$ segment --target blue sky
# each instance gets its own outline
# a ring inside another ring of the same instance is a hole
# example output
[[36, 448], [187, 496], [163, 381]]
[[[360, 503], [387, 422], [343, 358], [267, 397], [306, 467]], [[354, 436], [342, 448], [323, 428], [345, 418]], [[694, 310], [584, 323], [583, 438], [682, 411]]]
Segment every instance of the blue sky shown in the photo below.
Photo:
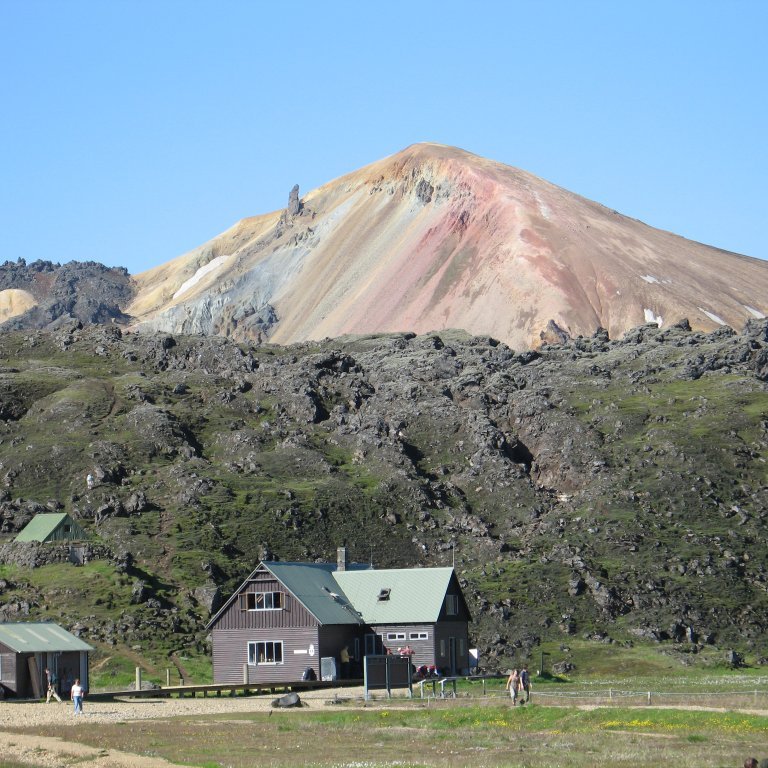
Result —
[[94, 260], [138, 272], [170, 260], [216, 235], [243, 217], [282, 208], [295, 182], [305, 191], [422, 140], [449, 144], [521, 168], [649, 224], [729, 250], [768, 259], [768, 45], [768, 1], [553, 0], [493, 2], [275, 2], [136, 0], [0, 0], [0, 227], [3, 259]]

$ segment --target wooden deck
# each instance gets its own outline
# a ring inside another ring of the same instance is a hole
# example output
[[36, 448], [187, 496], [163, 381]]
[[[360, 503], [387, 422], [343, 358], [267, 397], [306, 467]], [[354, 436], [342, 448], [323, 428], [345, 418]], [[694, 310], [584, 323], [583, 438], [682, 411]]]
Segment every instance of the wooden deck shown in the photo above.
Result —
[[323, 689], [342, 689], [346, 687], [363, 686], [363, 680], [346, 679], [333, 681], [300, 681], [280, 683], [196, 684], [172, 686], [137, 690], [89, 691], [86, 698], [91, 701], [100, 700], [112, 700], [120, 698], [196, 697], [201, 694], [203, 697], [228, 695], [233, 696], [260, 695]]

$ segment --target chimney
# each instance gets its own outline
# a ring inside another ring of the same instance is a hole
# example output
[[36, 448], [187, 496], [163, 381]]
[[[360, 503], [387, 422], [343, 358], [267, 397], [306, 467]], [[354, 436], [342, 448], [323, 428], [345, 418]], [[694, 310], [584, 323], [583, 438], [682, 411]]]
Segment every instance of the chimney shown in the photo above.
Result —
[[337, 547], [337, 571], [345, 571], [347, 562], [347, 552], [346, 547]]

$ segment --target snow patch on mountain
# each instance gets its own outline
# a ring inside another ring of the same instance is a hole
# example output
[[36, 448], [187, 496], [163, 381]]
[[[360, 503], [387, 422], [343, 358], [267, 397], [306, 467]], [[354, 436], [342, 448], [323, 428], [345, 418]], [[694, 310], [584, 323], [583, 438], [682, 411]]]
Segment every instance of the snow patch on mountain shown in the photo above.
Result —
[[728, 325], [722, 318], [717, 315], [706, 310], [700, 307], [697, 308], [711, 320], [716, 323], [723, 326]]
[[214, 258], [206, 264], [200, 267], [193, 276], [184, 282], [173, 295], [173, 300], [182, 295], [201, 281], [203, 277], [213, 272], [225, 264], [229, 257], [225, 255]]
[[652, 309], [644, 308], [644, 315], [646, 323], [655, 323], [660, 329], [663, 324], [663, 316], [656, 316]]

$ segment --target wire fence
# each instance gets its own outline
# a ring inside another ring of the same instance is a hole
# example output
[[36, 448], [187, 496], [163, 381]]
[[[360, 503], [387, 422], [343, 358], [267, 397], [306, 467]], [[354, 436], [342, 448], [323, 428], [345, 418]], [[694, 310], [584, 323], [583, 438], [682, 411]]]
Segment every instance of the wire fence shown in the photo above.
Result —
[[[530, 702], [551, 706], [619, 706], [694, 707], [724, 709], [750, 709], [768, 711], [768, 686], [751, 689], [681, 691], [659, 690], [629, 690], [618, 688], [569, 690], [540, 684], [531, 686]], [[510, 693], [505, 688], [505, 679], [489, 678], [480, 679], [474, 678], [456, 679], [457, 685], [433, 686], [414, 691], [415, 695], [431, 699], [468, 698], [478, 701], [510, 700]], [[518, 693], [518, 702], [525, 698], [524, 694]]]
[[535, 693], [536, 698], [542, 703], [567, 705], [632, 706], [698, 706], [710, 708], [741, 708], [768, 709], [768, 690], [700, 691], [696, 692], [666, 691], [635, 691], [609, 689], [605, 691], [568, 691], [540, 690]]

